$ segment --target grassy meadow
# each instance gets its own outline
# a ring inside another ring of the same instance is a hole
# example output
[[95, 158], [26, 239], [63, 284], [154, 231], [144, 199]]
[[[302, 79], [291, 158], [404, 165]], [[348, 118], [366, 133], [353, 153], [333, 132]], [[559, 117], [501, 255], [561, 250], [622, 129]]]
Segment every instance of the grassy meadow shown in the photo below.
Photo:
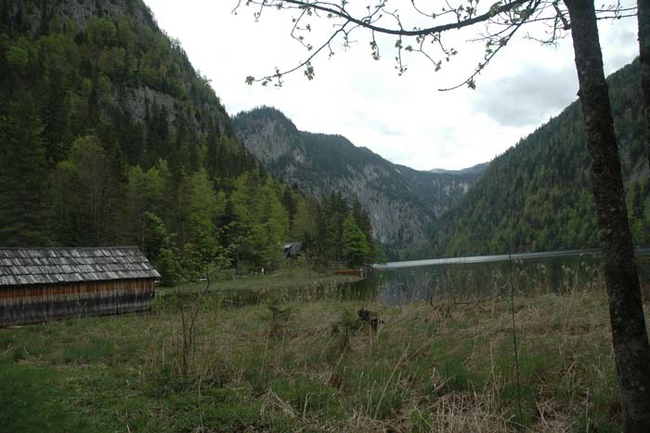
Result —
[[[574, 288], [561, 295], [545, 293], [523, 296], [478, 299], [443, 299], [392, 308], [375, 301], [345, 298], [338, 284], [347, 277], [326, 278], [300, 269], [216, 285], [206, 296], [200, 296], [201, 284], [161, 292], [151, 313], [78, 319], [0, 330], [0, 432], [466, 432], [620, 432], [621, 415], [604, 287]], [[223, 295], [225, 290], [256, 294], [235, 303]], [[514, 358], [513, 311], [517, 330], [518, 362]], [[359, 309], [371, 311], [360, 319]]]

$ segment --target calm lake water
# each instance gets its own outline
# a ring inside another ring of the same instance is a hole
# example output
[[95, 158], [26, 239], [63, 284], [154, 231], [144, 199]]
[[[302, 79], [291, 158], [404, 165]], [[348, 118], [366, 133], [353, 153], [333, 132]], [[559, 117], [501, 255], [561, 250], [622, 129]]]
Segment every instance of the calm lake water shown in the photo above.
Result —
[[[468, 257], [396, 262], [378, 265], [370, 277], [362, 281], [350, 284], [334, 283], [314, 286], [308, 289], [264, 290], [235, 290], [220, 292], [224, 306], [235, 307], [271, 301], [275, 299], [285, 302], [328, 300], [378, 300], [390, 306], [404, 305], [419, 300], [442, 299], [482, 299], [510, 294], [510, 286], [516, 294], [545, 293], [560, 293], [575, 290], [605, 290], [600, 250], [582, 250]], [[641, 284], [650, 284], [650, 248], [637, 250], [637, 260]], [[165, 302], [180, 302], [191, 294], [176, 293], [165, 297]]]
[[[364, 283], [363, 287], [372, 292], [382, 301], [389, 305], [402, 305], [418, 300], [435, 299], [453, 297], [462, 298], [473, 297], [486, 298], [510, 293], [511, 284], [516, 293], [549, 292], [564, 292], [574, 290], [589, 290], [604, 289], [604, 277], [602, 269], [602, 258], [598, 249], [581, 250], [485, 256], [394, 262], [376, 266], [377, 272], [375, 276]], [[650, 249], [637, 249], [637, 260], [640, 277], [642, 284], [650, 284]]]

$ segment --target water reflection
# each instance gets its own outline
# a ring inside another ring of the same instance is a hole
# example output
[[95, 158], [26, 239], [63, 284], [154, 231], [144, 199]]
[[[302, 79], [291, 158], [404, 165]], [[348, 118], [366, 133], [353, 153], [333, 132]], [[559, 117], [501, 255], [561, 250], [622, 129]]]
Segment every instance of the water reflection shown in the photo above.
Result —
[[[382, 277], [374, 282], [378, 285], [379, 299], [388, 305], [394, 306], [407, 304], [414, 301], [447, 298], [485, 298], [504, 295], [510, 293], [510, 283], [515, 292], [520, 294], [543, 293], [563, 293], [576, 290], [604, 290], [604, 275], [602, 269], [602, 258], [598, 250], [523, 254], [509, 256], [492, 256], [407, 262], [412, 266], [404, 266], [405, 262], [389, 264], [383, 267], [379, 273]], [[643, 285], [650, 280], [650, 249], [637, 250], [640, 278]]]

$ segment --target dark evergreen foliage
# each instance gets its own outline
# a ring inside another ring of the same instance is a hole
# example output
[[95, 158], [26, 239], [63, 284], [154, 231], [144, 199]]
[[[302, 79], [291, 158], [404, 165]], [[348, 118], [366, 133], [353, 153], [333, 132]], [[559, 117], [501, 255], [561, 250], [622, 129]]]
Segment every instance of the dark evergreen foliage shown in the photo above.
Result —
[[[99, 1], [93, 7], [96, 13], [80, 26], [63, 12], [76, 6], [76, 2], [36, 3], [4, 0], [0, 6], [0, 211], [0, 246], [92, 246], [136, 244], [155, 262], [168, 284], [180, 278], [195, 279], [213, 267], [237, 266], [245, 270], [282, 266], [282, 244], [291, 237], [304, 240], [296, 231], [312, 211], [303, 195], [267, 176], [237, 140], [229, 117], [208, 83], [192, 67], [183, 49], [159, 30], [147, 8], [141, 1], [113, 2], [108, 13]], [[114, 7], [123, 7], [122, 13], [116, 15]]]
[[[458, 204], [435, 223], [431, 230], [434, 248], [431, 254], [451, 256], [496, 253], [582, 248], [598, 246], [598, 231], [589, 171], [589, 160], [580, 106], [576, 101], [556, 117], [491, 162], [486, 174]], [[643, 125], [638, 60], [609, 77], [610, 96], [627, 190], [631, 224], [636, 243], [643, 246], [650, 244], [650, 229], [647, 224], [650, 213], [650, 189], [647, 178], [647, 165], [643, 144]]]

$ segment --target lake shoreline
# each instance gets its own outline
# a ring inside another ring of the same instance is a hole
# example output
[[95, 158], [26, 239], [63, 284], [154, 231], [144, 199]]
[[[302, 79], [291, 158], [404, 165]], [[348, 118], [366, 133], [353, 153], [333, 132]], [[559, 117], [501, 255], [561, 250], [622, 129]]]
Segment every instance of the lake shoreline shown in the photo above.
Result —
[[[252, 291], [309, 288], [315, 286], [348, 284], [363, 281], [362, 277], [351, 275], [339, 275], [331, 271], [321, 272], [305, 267], [291, 267], [264, 274], [255, 274], [240, 276], [223, 277], [211, 282], [208, 289], [209, 293], [236, 291]], [[182, 283], [175, 287], [159, 287], [156, 291], [157, 296], [165, 296], [179, 292], [200, 293], [206, 289], [207, 281]]]
[[[550, 258], [555, 258], [577, 256], [601, 256], [601, 248], [585, 248], [583, 249], [561, 250], [555, 251], [533, 252], [475, 256], [443, 258], [424, 259], [373, 264], [372, 267], [381, 270], [388, 269], [407, 268], [436, 265], [463, 264], [470, 264], [511, 261], [519, 261]], [[637, 255], [646, 255], [650, 254], [650, 248], [642, 248], [639, 247], [635, 248]]]

